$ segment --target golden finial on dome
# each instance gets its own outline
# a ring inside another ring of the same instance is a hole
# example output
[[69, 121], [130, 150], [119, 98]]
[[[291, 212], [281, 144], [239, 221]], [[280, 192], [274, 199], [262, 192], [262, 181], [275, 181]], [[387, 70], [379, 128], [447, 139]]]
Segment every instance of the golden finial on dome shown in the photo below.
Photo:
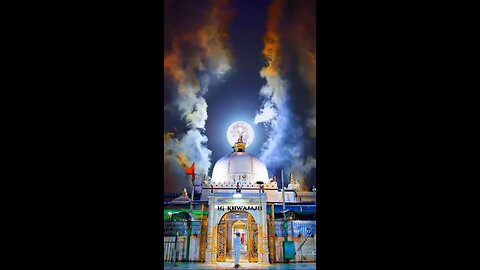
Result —
[[235, 152], [244, 152], [245, 147], [245, 143], [243, 141], [243, 135], [240, 131], [240, 135], [238, 140], [235, 144]]
[[184, 188], [182, 194], [182, 196], [188, 197], [186, 188]]

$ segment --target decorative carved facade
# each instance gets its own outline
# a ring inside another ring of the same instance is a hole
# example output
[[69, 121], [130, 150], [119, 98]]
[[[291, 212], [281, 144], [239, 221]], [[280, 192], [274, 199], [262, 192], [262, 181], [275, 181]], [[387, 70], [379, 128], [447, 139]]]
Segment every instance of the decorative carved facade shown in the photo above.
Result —
[[228, 216], [224, 215], [222, 219], [220, 221], [218, 225], [217, 233], [217, 237], [218, 241], [217, 240], [218, 245], [217, 254], [217, 261], [220, 262], [225, 262], [226, 260], [227, 250], [227, 232]]
[[248, 235], [249, 233], [248, 242], [248, 254], [249, 254], [248, 258], [249, 262], [258, 262], [258, 228], [257, 224], [253, 218], [252, 215], [248, 215]]
[[200, 250], [199, 259], [201, 262], [205, 262], [206, 260], [207, 239], [208, 227], [208, 216], [204, 215], [203, 215], [201, 219], [201, 224], [200, 243]]
[[275, 244], [276, 240], [275, 233], [275, 226], [274, 215], [273, 213], [269, 215], [268, 216], [268, 240], [269, 256], [270, 262], [275, 262], [276, 260], [276, 249]]

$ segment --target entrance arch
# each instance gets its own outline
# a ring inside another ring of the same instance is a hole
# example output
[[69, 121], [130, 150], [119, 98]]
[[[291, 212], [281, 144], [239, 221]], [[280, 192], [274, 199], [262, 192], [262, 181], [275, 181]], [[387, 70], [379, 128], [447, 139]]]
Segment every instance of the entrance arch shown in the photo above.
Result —
[[265, 193], [245, 193], [241, 199], [234, 198], [231, 193], [214, 193], [208, 196], [208, 203], [209, 207], [208, 214], [208, 227], [206, 251], [206, 263], [216, 263], [223, 260], [219, 255], [227, 257], [227, 250], [228, 244], [225, 240], [228, 242], [228, 218], [225, 214], [229, 212], [247, 212], [251, 218], [246, 220], [248, 225], [249, 219], [251, 223], [250, 227], [256, 227], [256, 230], [250, 230], [251, 237], [246, 237], [252, 239], [257, 239], [256, 243], [251, 243], [252, 247], [247, 250], [254, 252], [257, 256], [255, 261], [261, 264], [269, 264], [268, 238], [267, 227], [267, 208], [266, 203], [267, 199]]
[[242, 245], [242, 251], [241, 260], [248, 259], [248, 262], [258, 262], [258, 226], [257, 222], [252, 214], [246, 211], [228, 211], [221, 216], [218, 224], [216, 233], [217, 235], [217, 254], [216, 258], [218, 262], [233, 261], [234, 257], [233, 247], [235, 236], [233, 235], [237, 232], [235, 229], [235, 224], [237, 224], [238, 232], [245, 233], [240, 236], [246, 240], [245, 246]]

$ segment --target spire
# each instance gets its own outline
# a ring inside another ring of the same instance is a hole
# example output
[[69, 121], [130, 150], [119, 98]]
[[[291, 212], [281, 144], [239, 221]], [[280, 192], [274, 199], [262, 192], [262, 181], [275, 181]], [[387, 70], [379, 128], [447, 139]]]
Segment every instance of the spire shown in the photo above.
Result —
[[238, 140], [235, 144], [234, 149], [235, 147], [235, 152], [244, 152], [245, 146], [245, 144], [243, 140], [243, 135], [240, 131], [240, 135]]

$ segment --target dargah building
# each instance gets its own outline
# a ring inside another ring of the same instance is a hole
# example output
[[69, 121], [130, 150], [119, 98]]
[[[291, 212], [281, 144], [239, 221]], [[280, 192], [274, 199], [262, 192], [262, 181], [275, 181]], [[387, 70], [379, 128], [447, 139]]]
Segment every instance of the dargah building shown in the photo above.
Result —
[[196, 186], [192, 201], [192, 191], [185, 190], [180, 194], [165, 194], [164, 207], [164, 261], [181, 261], [213, 263], [234, 261], [233, 245], [236, 233], [240, 232], [242, 243], [242, 251], [240, 262], [252, 262], [262, 264], [290, 262], [316, 262], [316, 205], [315, 188], [307, 192], [299, 190], [299, 182], [293, 175], [283, 177], [283, 172], [278, 176], [269, 177], [267, 169], [263, 161], [245, 151], [244, 139], [241, 134], [234, 144], [233, 151], [216, 162], [211, 177], [207, 177], [200, 185]]

